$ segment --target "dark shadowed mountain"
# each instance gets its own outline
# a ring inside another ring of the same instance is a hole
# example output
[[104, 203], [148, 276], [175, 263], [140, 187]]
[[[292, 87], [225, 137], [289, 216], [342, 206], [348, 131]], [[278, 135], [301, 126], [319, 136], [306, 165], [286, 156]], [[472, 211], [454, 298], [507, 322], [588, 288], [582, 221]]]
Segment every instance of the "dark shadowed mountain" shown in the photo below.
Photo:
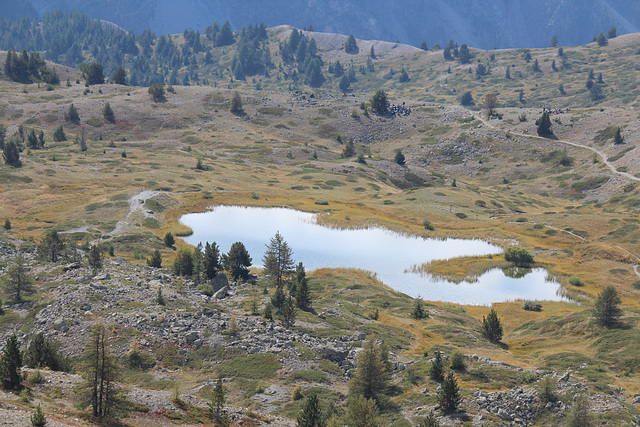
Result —
[[[562, 45], [576, 45], [588, 42], [601, 31], [607, 32], [611, 27], [616, 27], [618, 34], [640, 31], [640, 2], [636, 0], [346, 0], [224, 0], [133, 0], [1, 0], [0, 14], [14, 16], [17, 12], [41, 14], [54, 9], [78, 10], [93, 17], [111, 21], [126, 29], [139, 33], [148, 28], [158, 33], [181, 33], [186, 27], [201, 31], [216, 20], [219, 24], [228, 19], [234, 28], [263, 22], [268, 26], [288, 24], [301, 28], [311, 24], [316, 31], [355, 34], [358, 38], [396, 41], [416, 45], [425, 40], [429, 47], [437, 43], [443, 46], [450, 39], [484, 49], [515, 47], [545, 47], [555, 33]], [[4, 2], [12, 5], [6, 9]]]

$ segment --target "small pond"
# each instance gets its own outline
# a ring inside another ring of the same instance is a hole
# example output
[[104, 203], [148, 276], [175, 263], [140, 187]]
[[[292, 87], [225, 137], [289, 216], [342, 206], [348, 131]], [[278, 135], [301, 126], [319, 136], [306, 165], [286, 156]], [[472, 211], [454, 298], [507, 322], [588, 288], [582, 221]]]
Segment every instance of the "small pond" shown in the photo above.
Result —
[[186, 242], [195, 245], [201, 242], [216, 242], [222, 252], [227, 252], [233, 243], [239, 241], [243, 243], [252, 257], [254, 266], [260, 267], [266, 246], [278, 230], [293, 250], [293, 257], [296, 262], [302, 261], [307, 271], [324, 267], [356, 268], [368, 271], [389, 287], [413, 297], [420, 296], [427, 300], [482, 305], [518, 299], [537, 300], [562, 300], [559, 283], [547, 279], [547, 273], [544, 269], [514, 270], [493, 269], [478, 277], [477, 281], [454, 283], [428, 275], [409, 272], [412, 266], [438, 259], [449, 259], [461, 256], [497, 254], [503, 251], [500, 247], [481, 240], [455, 239], [442, 240], [403, 235], [383, 228], [349, 229], [331, 228], [317, 224], [315, 214], [284, 208], [254, 208], [234, 206], [216, 206], [209, 212], [184, 215], [179, 221], [193, 230], [193, 234], [185, 238]]

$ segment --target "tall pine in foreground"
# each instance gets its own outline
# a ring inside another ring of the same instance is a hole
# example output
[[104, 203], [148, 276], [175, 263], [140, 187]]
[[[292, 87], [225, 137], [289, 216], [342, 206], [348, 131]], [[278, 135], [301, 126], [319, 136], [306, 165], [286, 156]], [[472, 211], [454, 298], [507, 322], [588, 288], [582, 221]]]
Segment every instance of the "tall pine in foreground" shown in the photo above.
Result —
[[297, 418], [297, 427], [325, 427], [326, 423], [321, 412], [318, 396], [312, 393], [307, 399]]
[[22, 377], [20, 373], [20, 370], [22, 366], [22, 357], [16, 335], [14, 334], [8, 338], [2, 355], [0, 358], [0, 384], [4, 390], [20, 390], [22, 387]]
[[116, 383], [121, 377], [121, 368], [110, 351], [108, 342], [109, 338], [106, 327], [98, 322], [92, 329], [85, 350], [83, 372], [83, 381], [77, 390], [79, 396], [84, 403], [91, 407], [93, 416], [99, 418], [116, 417], [124, 407], [120, 388]]

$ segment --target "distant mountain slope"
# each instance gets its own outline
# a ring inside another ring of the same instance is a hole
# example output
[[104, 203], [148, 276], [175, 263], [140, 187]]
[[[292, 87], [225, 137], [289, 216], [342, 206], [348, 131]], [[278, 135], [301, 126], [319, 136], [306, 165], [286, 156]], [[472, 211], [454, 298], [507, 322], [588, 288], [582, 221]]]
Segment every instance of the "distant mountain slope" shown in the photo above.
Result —
[[[450, 39], [484, 49], [519, 47], [546, 47], [552, 35], [556, 34], [563, 45], [579, 45], [589, 41], [601, 31], [615, 26], [620, 34], [640, 31], [640, 3], [636, 0], [375, 0], [345, 0], [339, 1], [304, 0], [292, 2], [287, 0], [185, 0], [178, 2], [171, 0], [101, 0], [24, 0], [19, 2], [28, 14], [30, 6], [40, 14], [57, 9], [78, 10], [97, 18], [108, 20], [137, 33], [149, 28], [158, 33], [181, 33], [186, 27], [201, 31], [215, 21], [221, 23], [228, 19], [236, 29], [243, 25], [263, 22], [268, 26], [287, 24], [300, 28], [311, 25], [318, 31], [348, 34], [352, 33], [360, 38], [403, 42], [417, 46], [424, 40], [430, 46], [436, 43], [443, 45]], [[0, 16], [15, 11], [1, 10]]]

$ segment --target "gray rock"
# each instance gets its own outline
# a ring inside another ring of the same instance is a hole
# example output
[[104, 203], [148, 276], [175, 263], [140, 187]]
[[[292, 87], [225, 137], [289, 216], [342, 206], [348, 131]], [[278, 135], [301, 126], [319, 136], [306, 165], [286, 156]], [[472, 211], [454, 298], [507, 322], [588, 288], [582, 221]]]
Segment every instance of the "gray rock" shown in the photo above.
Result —
[[222, 299], [226, 297], [228, 292], [228, 287], [226, 286], [215, 292], [212, 298], [218, 300]]

